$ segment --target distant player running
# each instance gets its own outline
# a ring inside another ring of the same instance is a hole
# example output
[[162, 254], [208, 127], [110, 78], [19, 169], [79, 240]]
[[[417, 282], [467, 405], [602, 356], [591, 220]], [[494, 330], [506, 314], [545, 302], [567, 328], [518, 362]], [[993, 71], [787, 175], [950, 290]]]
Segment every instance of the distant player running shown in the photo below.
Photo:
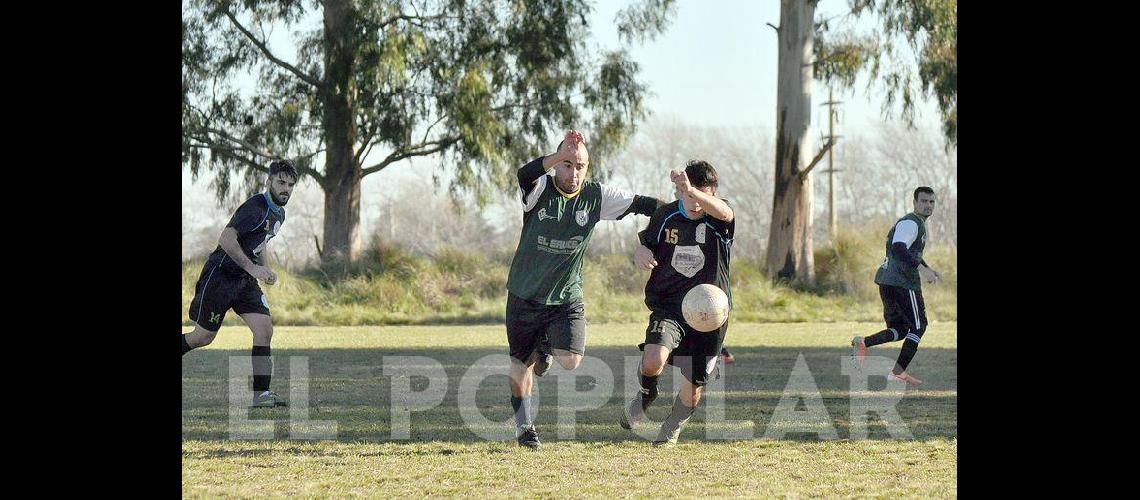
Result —
[[903, 344], [894, 369], [886, 376], [891, 380], [902, 381], [913, 385], [922, 384], [920, 380], [905, 372], [915, 353], [928, 324], [920, 282], [936, 283], [941, 280], [940, 274], [931, 269], [923, 259], [923, 251], [927, 242], [926, 219], [932, 215], [936, 200], [933, 189], [923, 186], [915, 189], [913, 196], [914, 211], [899, 219], [889, 232], [886, 241], [886, 258], [877, 271], [875, 281], [879, 286], [887, 328], [868, 337], [855, 336], [851, 342], [856, 363], [861, 367], [868, 347], [903, 339]]
[[585, 306], [582, 299], [582, 263], [594, 229], [599, 221], [620, 219], [632, 212], [649, 216], [661, 202], [655, 198], [637, 195], [632, 192], [585, 180], [589, 165], [589, 156], [583, 136], [570, 130], [554, 154], [538, 158], [521, 167], [517, 172], [523, 209], [523, 225], [519, 243], [512, 261], [507, 282], [506, 326], [510, 355], [512, 360], [510, 378], [517, 442], [524, 447], [537, 448], [541, 445], [534, 427], [530, 400], [534, 375], [543, 376], [555, 357], [563, 368], [571, 370], [578, 366], [584, 353], [586, 338]]
[[270, 239], [276, 235], [285, 219], [285, 208], [298, 177], [295, 167], [289, 161], [279, 160], [271, 164], [264, 192], [255, 195], [242, 204], [233, 215], [219, 237], [218, 246], [203, 266], [189, 310], [189, 317], [197, 324], [192, 332], [182, 335], [182, 353], [210, 344], [214, 340], [228, 310], [232, 308], [245, 322], [253, 333], [252, 359], [254, 396], [251, 406], [258, 407], [288, 406], [286, 402], [269, 389], [272, 372], [270, 343], [273, 331], [268, 303], [256, 280], [260, 280], [272, 285], [277, 281], [277, 275], [264, 264], [263, 253]]
[[681, 304], [686, 293], [699, 284], [712, 284], [723, 290], [731, 302], [729, 275], [730, 254], [735, 224], [733, 211], [724, 200], [716, 197], [718, 177], [714, 168], [705, 161], [693, 160], [681, 171], [671, 172], [671, 179], [676, 185], [679, 201], [659, 208], [651, 218], [648, 226], [638, 234], [641, 245], [635, 253], [635, 261], [642, 268], [652, 270], [645, 288], [645, 302], [651, 312], [644, 342], [638, 346], [643, 352], [639, 370], [641, 387], [624, 410], [619, 425], [629, 430], [644, 418], [644, 412], [658, 396], [658, 379], [666, 364], [677, 366], [685, 380], [673, 403], [672, 411], [663, 423], [653, 445], [670, 445], [676, 443], [682, 428], [694, 412], [701, 399], [703, 387], [708, 381], [722, 352], [728, 321], [711, 333], [693, 330], [683, 319]]

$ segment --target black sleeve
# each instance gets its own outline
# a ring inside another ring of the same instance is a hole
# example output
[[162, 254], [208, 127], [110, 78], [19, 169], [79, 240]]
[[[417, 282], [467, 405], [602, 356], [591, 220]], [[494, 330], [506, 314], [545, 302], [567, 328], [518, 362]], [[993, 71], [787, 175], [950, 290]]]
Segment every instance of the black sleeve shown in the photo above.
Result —
[[232, 227], [237, 231], [239, 235], [249, 232], [259, 227], [267, 214], [268, 207], [260, 207], [254, 201], [256, 198], [242, 204], [227, 223], [226, 227]]
[[643, 230], [638, 233], [639, 242], [643, 245], [656, 253], [659, 244], [657, 237], [660, 227], [662, 223], [661, 219], [662, 217], [661, 212], [654, 211], [650, 218], [649, 224]]
[[639, 195], [634, 195], [634, 199], [629, 207], [622, 215], [618, 217], [619, 220], [630, 213], [634, 213], [651, 217], [655, 213], [657, 208], [668, 203], [661, 200], [651, 197]]
[[919, 264], [914, 258], [908, 250], [906, 244], [902, 242], [894, 242], [891, 247], [893, 254], [903, 262], [913, 267], [917, 267]]
[[520, 187], [523, 191], [524, 198], [534, 186], [534, 182], [547, 172], [542, 163], [544, 156], [541, 156], [528, 163], [518, 169], [517, 174]]

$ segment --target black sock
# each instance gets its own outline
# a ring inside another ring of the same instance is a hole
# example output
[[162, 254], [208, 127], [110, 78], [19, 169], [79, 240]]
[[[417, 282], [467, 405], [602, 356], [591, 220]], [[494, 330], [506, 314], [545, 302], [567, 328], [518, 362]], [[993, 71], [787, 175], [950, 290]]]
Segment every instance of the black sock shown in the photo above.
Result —
[[659, 375], [653, 376], [649, 376], [642, 374], [640, 376], [642, 399], [642, 410], [646, 409], [659, 395], [658, 386], [658, 381]]
[[681, 427], [684, 426], [695, 412], [695, 407], [691, 407], [685, 406], [681, 399], [680, 394], [677, 394], [672, 410], [670, 414], [663, 423], [657, 439], [658, 441], [662, 441], [670, 439], [676, 435]]
[[864, 338], [864, 342], [867, 347], [882, 344], [899, 340], [898, 334], [896, 330], [889, 328]]
[[182, 353], [183, 355], [193, 349], [189, 344], [187, 340], [187, 335], [183, 333], [182, 338]]
[[270, 346], [258, 346], [254, 345], [252, 349], [253, 381], [253, 390], [259, 394], [269, 390], [270, 382], [272, 374], [272, 369], [271, 350]]
[[904, 341], [894, 369], [891, 371], [896, 375], [905, 372], [917, 350], [919, 337], [911, 332]]
[[516, 427], [521, 428], [525, 428], [532, 425], [531, 395], [517, 397], [512, 395], [511, 402], [515, 417]]

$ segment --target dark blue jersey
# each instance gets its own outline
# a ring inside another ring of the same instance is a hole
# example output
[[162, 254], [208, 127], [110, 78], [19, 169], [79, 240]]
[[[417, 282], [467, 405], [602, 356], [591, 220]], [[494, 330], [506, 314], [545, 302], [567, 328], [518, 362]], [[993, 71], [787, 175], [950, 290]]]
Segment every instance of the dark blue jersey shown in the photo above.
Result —
[[638, 234], [641, 244], [652, 250], [658, 264], [652, 271], [645, 288], [645, 303], [651, 309], [668, 311], [680, 316], [680, 305], [685, 294], [693, 287], [700, 284], [712, 284], [722, 289], [728, 297], [731, 306], [732, 296], [729, 280], [730, 251], [734, 235], [735, 221], [725, 222], [709, 215], [696, 219], [689, 219], [678, 201], [659, 207], [651, 217], [648, 226]]
[[[237, 239], [242, 250], [249, 259], [258, 265], [264, 265], [263, 252], [270, 239], [276, 235], [285, 219], [285, 209], [275, 205], [266, 191], [253, 196], [241, 205], [233, 215], [226, 226], [234, 228], [238, 234]], [[219, 245], [210, 256], [205, 267], [220, 266], [221, 270], [233, 274], [244, 274], [245, 272]]]

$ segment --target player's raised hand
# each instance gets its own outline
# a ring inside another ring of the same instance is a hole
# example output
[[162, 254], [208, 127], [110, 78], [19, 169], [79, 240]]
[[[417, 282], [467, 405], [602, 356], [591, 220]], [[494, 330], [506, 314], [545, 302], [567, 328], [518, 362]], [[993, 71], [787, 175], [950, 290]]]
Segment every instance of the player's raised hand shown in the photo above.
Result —
[[652, 251], [644, 246], [640, 246], [635, 250], [634, 259], [635, 264], [641, 269], [650, 270], [657, 266], [657, 262]]
[[682, 170], [674, 170], [670, 172], [670, 179], [681, 193], [689, 193], [692, 187], [686, 173]]
[[571, 129], [565, 136], [561, 146], [555, 154], [557, 162], [566, 162], [572, 164], [576, 161], [579, 144], [585, 142], [581, 134]]

